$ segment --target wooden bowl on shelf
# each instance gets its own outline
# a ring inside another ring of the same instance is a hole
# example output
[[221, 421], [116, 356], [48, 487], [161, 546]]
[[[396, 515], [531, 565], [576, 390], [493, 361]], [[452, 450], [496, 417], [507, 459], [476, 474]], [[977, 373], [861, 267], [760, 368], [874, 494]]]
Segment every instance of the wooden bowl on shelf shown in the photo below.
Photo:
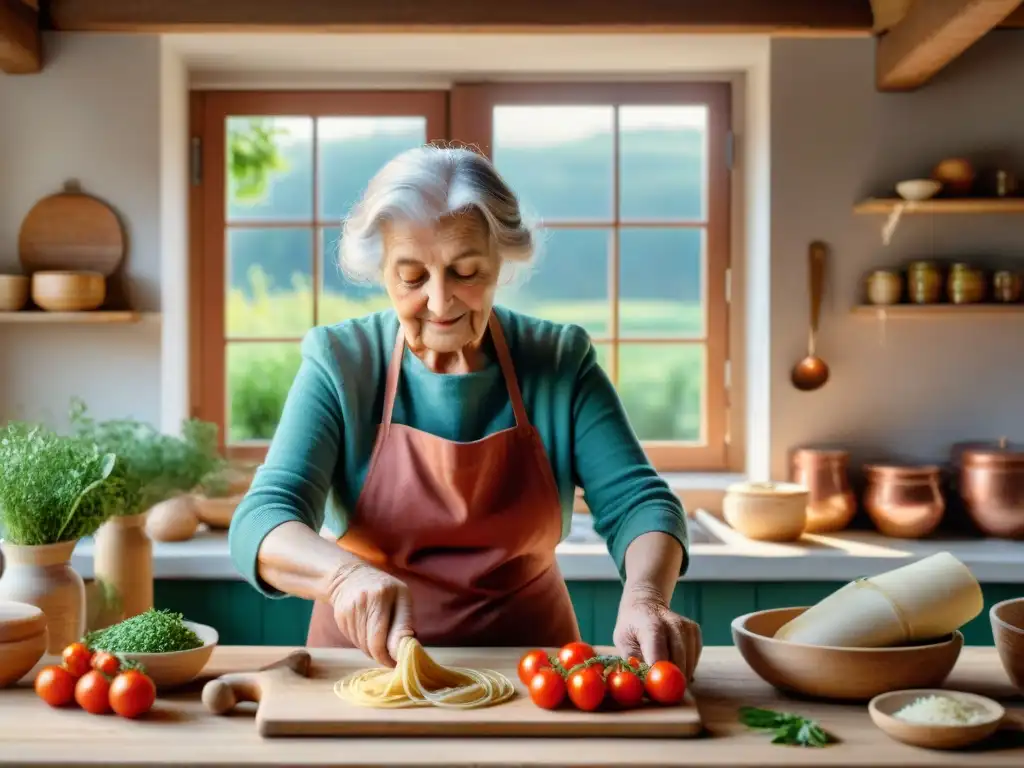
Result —
[[21, 310], [28, 303], [30, 279], [23, 275], [0, 275], [0, 311], [7, 312], [12, 312]]
[[1020, 692], [1024, 694], [1024, 596], [996, 603], [990, 610], [990, 619], [996, 648], [1003, 667], [1012, 683]]
[[808, 607], [792, 607], [758, 611], [738, 617], [732, 622], [732, 633], [735, 645], [746, 662], [757, 675], [780, 691], [799, 694], [814, 698], [844, 701], [867, 701], [880, 694], [897, 690], [939, 687], [948, 676], [957, 662], [964, 643], [963, 635], [958, 631], [928, 643], [893, 647], [863, 648], [820, 646], [775, 639], [776, 632], [789, 621], [806, 611]]
[[[993, 734], [1000, 726], [1006, 713], [1004, 708], [992, 699], [974, 694], [941, 689], [920, 689], [896, 691], [877, 696], [868, 703], [869, 714], [874, 724], [893, 739], [914, 746], [932, 749], [960, 749], [979, 742]], [[977, 721], [963, 724], [927, 723], [909, 721], [896, 716], [901, 709], [919, 699], [933, 696], [951, 699], [980, 714]]]
[[97, 272], [73, 271], [39, 271], [32, 274], [31, 289], [32, 299], [42, 310], [54, 312], [73, 312], [94, 310], [101, 307], [106, 297], [106, 282], [104, 276]]

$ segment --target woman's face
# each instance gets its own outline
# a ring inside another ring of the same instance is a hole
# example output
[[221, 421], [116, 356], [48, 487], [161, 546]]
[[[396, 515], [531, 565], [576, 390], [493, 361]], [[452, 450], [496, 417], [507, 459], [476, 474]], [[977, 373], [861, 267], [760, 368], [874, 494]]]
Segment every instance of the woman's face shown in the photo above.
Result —
[[492, 250], [486, 225], [481, 215], [476, 210], [444, 217], [434, 225], [424, 226], [390, 221], [383, 228], [385, 286], [404, 329], [409, 346], [414, 352], [455, 353], [477, 346], [485, 333], [500, 270], [500, 260]]

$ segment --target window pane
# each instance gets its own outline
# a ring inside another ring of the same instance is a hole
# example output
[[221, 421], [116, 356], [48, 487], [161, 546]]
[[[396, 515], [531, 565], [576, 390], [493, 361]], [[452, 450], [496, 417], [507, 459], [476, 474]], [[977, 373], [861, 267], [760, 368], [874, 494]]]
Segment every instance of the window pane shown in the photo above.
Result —
[[275, 338], [300, 336], [313, 325], [312, 267], [313, 257], [312, 230], [304, 228], [236, 229], [227, 231], [227, 292], [225, 304], [227, 337], [232, 338]]
[[622, 343], [619, 349], [619, 379], [617, 387], [633, 428], [640, 440], [664, 440], [697, 442], [702, 439], [702, 425], [705, 349], [702, 344], [636, 344]]
[[669, 337], [700, 338], [704, 336], [703, 267], [704, 230], [697, 228], [657, 229], [651, 228], [622, 228], [619, 233], [620, 257], [620, 337]]
[[521, 200], [527, 212], [547, 220], [611, 220], [613, 216], [612, 201], [613, 175], [613, 106], [503, 106], [493, 109], [493, 156], [495, 165]]
[[226, 354], [226, 372], [229, 421], [227, 442], [234, 443], [250, 440], [270, 440], [278, 423], [287, 395], [301, 362], [300, 343], [228, 343]]
[[611, 347], [611, 343], [593, 342], [593, 345], [598, 364], [602, 367], [610, 379], [612, 375], [610, 361]]
[[579, 324], [594, 336], [610, 336], [610, 310], [608, 284], [608, 247], [611, 229], [548, 229], [543, 232], [538, 255], [528, 274], [515, 275], [510, 284], [501, 287], [497, 295], [497, 302], [512, 309], [555, 322], [569, 322]]
[[361, 316], [384, 309], [388, 309], [392, 306], [385, 290], [380, 285], [365, 285], [352, 282], [341, 271], [338, 261], [338, 243], [340, 236], [340, 227], [326, 228], [321, 231], [321, 292], [319, 302], [317, 325], [326, 325]]
[[426, 118], [421, 116], [407, 117], [351, 117], [319, 117], [317, 127], [320, 215], [322, 220], [341, 220], [358, 199], [370, 178], [386, 163], [404, 150], [426, 143]]
[[312, 198], [312, 117], [228, 117], [227, 122], [226, 174], [227, 184], [227, 217], [229, 221], [252, 220], [311, 220], [313, 212]]
[[702, 220], [706, 217], [707, 108], [702, 106], [622, 106], [619, 113], [620, 149], [620, 218], [638, 220], [693, 219]]

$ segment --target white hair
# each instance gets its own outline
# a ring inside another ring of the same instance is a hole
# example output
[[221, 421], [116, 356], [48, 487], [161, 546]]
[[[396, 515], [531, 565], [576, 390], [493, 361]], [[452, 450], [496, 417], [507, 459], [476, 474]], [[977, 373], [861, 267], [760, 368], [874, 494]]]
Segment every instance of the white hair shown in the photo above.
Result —
[[370, 181], [360, 201], [355, 204], [343, 224], [339, 249], [339, 266], [351, 280], [365, 282], [379, 280], [384, 255], [380, 226], [388, 220], [427, 224], [438, 221], [442, 216], [475, 209], [481, 214], [488, 228], [489, 235], [502, 264], [526, 264], [533, 257], [537, 244], [533, 228], [525, 223], [519, 200], [486, 157], [469, 149], [425, 145], [405, 151], [388, 162]]

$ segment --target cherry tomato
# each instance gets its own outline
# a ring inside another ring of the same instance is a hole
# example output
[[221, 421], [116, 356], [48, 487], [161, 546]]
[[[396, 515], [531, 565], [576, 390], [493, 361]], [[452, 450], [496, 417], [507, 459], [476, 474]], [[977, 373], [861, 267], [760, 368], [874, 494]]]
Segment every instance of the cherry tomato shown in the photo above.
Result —
[[605, 683], [603, 677], [603, 671], [599, 664], [578, 670], [569, 676], [567, 686], [569, 699], [580, 709], [586, 711], [594, 711], [600, 706], [605, 696]]
[[566, 695], [566, 685], [564, 679], [550, 666], [539, 669], [530, 680], [528, 687], [530, 696], [535, 705], [544, 709], [555, 709], [561, 704]]
[[147, 712], [151, 709], [156, 697], [156, 689], [152, 679], [139, 670], [129, 669], [117, 675], [110, 687], [109, 696], [110, 705], [118, 715], [128, 718], [134, 718]]
[[597, 655], [592, 646], [584, 642], [570, 642], [561, 648], [558, 655], [559, 662], [566, 671], [581, 663]]
[[59, 707], [69, 704], [74, 699], [75, 683], [75, 677], [62, 666], [50, 665], [41, 669], [34, 680], [34, 689], [38, 696], [52, 707]]
[[686, 690], [686, 682], [682, 671], [672, 662], [662, 660], [652, 665], [645, 678], [645, 689], [649, 697], [656, 702], [667, 705], [676, 704], [682, 701]]
[[120, 668], [120, 663], [116, 656], [104, 651], [98, 651], [93, 656], [91, 663], [93, 669], [100, 671], [109, 677], [115, 676], [118, 672]]
[[79, 678], [75, 686], [74, 697], [79, 706], [89, 713], [99, 715], [109, 713], [111, 709], [109, 694], [111, 685], [107, 677], [98, 670], [91, 670]]
[[62, 657], [64, 666], [73, 677], [79, 678], [86, 674], [91, 668], [92, 653], [84, 643], [77, 642], [69, 645], [63, 650]]
[[629, 656], [627, 662], [629, 666], [635, 669], [640, 669], [641, 665], [641, 660], [634, 656]]
[[644, 686], [640, 679], [634, 672], [624, 668], [619, 668], [612, 671], [607, 678], [607, 686], [610, 697], [620, 706], [626, 708], [633, 708], [639, 706], [642, 702], [644, 694]]
[[520, 679], [524, 685], [529, 685], [537, 671], [543, 668], [552, 666], [546, 652], [542, 650], [531, 650], [524, 655], [521, 659], [518, 666], [518, 674]]

